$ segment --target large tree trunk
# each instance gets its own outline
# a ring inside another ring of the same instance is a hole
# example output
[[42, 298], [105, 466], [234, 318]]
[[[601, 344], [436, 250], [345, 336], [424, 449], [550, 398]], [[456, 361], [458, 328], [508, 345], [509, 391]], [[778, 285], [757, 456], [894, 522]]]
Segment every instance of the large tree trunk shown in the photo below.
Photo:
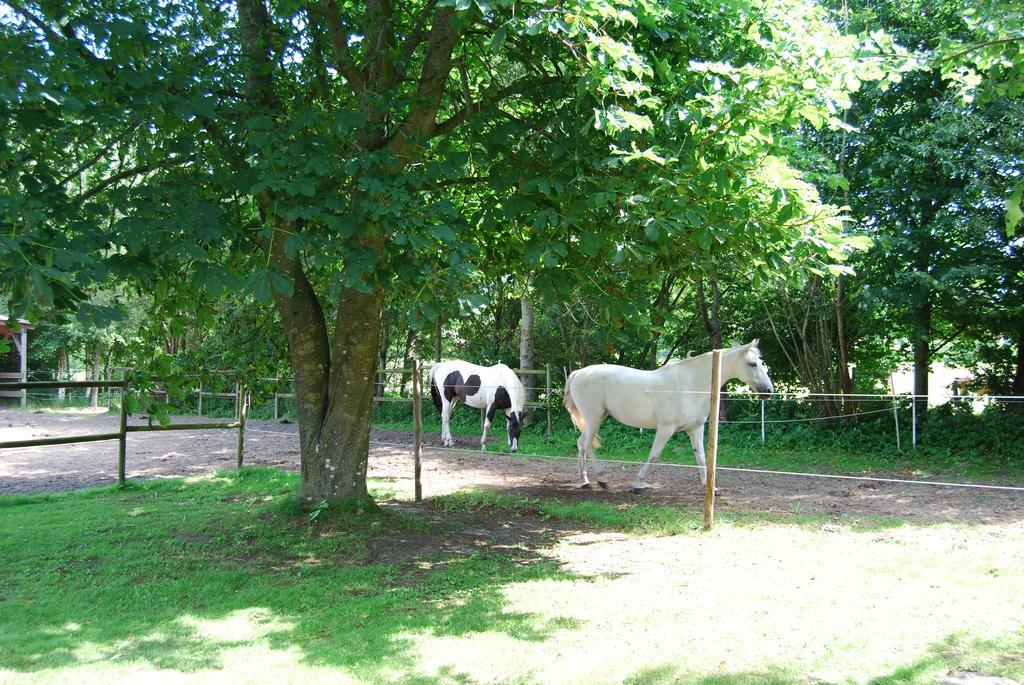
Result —
[[[278, 213], [278, 201], [268, 189], [255, 197], [264, 223], [271, 235], [260, 238], [270, 266], [290, 279], [291, 286], [282, 290], [272, 284], [273, 297], [287, 334], [290, 363], [294, 374], [302, 469], [300, 497], [307, 502], [367, 499], [366, 472], [374, 390], [374, 379], [385, 294], [376, 283], [368, 293], [343, 286], [338, 299], [333, 341], [329, 340], [323, 309], [298, 255], [288, 255], [284, 246], [286, 236], [302, 231], [301, 223], [285, 221]], [[395, 69], [392, 2], [374, 3], [364, 14], [367, 40], [360, 66], [351, 63], [340, 11], [333, 1], [311, 6], [327, 25], [335, 53], [335, 63], [355, 95], [375, 94], [364, 99], [368, 125], [357, 134], [357, 145], [365, 151], [389, 150], [389, 173], [398, 173], [419, 154], [418, 147], [433, 134], [445, 86], [452, 67], [452, 53], [461, 29], [454, 6], [437, 8], [425, 37], [416, 102], [400, 121], [392, 121], [387, 111], [377, 106], [377, 94], [386, 92], [401, 75]], [[240, 49], [245, 76], [245, 99], [252, 110], [283, 121], [288, 118], [274, 88], [276, 34], [264, 0], [236, 0]], [[382, 235], [372, 222], [362, 222], [361, 199], [357, 193], [350, 198], [349, 214], [354, 224], [366, 228], [355, 237], [362, 251], [382, 260], [385, 247]], [[440, 357], [440, 319], [437, 343]], [[375, 284], [374, 274], [366, 280]]]
[[373, 406], [374, 382], [384, 298], [380, 288], [366, 294], [348, 289], [342, 292], [335, 328], [335, 339], [330, 347], [322, 309], [304, 275], [291, 272], [296, 282], [292, 295], [275, 292], [275, 298], [288, 334], [289, 357], [295, 380], [296, 405], [301, 457], [300, 498], [309, 503], [367, 498], [366, 471], [369, 447], [369, 430]]
[[[533, 326], [534, 314], [532, 305], [527, 296], [522, 296], [521, 301], [521, 316], [519, 369], [533, 371], [534, 365]], [[533, 402], [536, 397], [536, 377], [529, 374], [523, 374], [522, 379], [525, 390], [525, 398], [527, 403]], [[526, 410], [526, 423], [531, 424], [535, 420], [533, 408]]]
[[309, 502], [321, 498], [334, 501], [349, 498], [368, 499], [366, 480], [370, 427], [372, 415], [373, 382], [385, 293], [378, 288], [368, 294], [353, 290], [343, 290], [336, 323], [335, 336], [331, 350], [331, 366], [327, 403], [322, 429], [308, 451], [303, 454], [300, 496]]

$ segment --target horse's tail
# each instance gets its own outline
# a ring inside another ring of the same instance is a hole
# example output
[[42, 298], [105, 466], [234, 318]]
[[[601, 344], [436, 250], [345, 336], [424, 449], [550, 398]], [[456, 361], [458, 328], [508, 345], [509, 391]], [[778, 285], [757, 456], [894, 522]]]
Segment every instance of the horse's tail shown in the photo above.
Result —
[[431, 396], [434, 404], [438, 412], [442, 413], [442, 399], [439, 391], [434, 381], [435, 372], [439, 364], [434, 364], [431, 368], [428, 374], [428, 381], [430, 386]]
[[[586, 423], [584, 418], [576, 405], [571, 393], [571, 388], [573, 379], [577, 372], [574, 371], [568, 376], [565, 387], [563, 397], [563, 406], [569, 413], [573, 423], [578, 430], [582, 433], [585, 429]], [[592, 448], [597, 449], [601, 444], [596, 432], [592, 440]]]

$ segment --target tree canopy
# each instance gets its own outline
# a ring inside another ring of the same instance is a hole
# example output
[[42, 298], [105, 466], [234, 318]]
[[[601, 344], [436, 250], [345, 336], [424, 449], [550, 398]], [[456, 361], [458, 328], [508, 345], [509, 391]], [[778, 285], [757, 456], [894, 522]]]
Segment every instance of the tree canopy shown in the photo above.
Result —
[[[908, 226], [921, 219], [919, 192], [940, 193], [934, 172], [949, 176], [957, 207], [987, 207], [1007, 197], [1012, 231], [1014, 196], [999, 193], [1010, 167], [955, 142], [964, 125], [983, 135], [1013, 126], [1006, 99], [1018, 95], [1020, 55], [1014, 24], [979, 20], [933, 40], [920, 25], [900, 36], [897, 20], [849, 28], [821, 3], [774, 0], [747, 2], [577, 0], [558, 4], [496, 0], [237, 1], [225, 4], [109, 2], [67, 5], [7, 0], [0, 7], [3, 85], [0, 91], [0, 258], [13, 311], [30, 315], [51, 308], [74, 310], [81, 322], [102, 325], [122, 316], [129, 293], [143, 294], [168, 334], [220, 325], [226, 314], [273, 304], [296, 385], [305, 499], [363, 497], [370, 410], [383, 329], [399, 321], [413, 332], [497, 312], [507, 294], [566, 309], [573, 322], [547, 319], [582, 345], [598, 325], [605, 352], [627, 348], [635, 364], [649, 363], [683, 344], [681, 306], [706, 280], [718, 306], [718, 282], [732, 282], [757, 305], [783, 284], [830, 283], [852, 251], [870, 244], [899, 245], [899, 233], [875, 229], [872, 217], [845, 227], [842, 204]], [[972, 89], [979, 69], [996, 83], [969, 124], [956, 105], [937, 115], [925, 91], [947, 88], [934, 72], [909, 74], [927, 63], [918, 48], [941, 50], [945, 75]], [[958, 267], [948, 273], [949, 292], [977, 298], [978, 279], [997, 275]], [[984, 247], [994, 239], [970, 219], [948, 225], [949, 240]], [[887, 184], [909, 155], [919, 166], [912, 193]], [[904, 121], [921, 129], [881, 132]]]

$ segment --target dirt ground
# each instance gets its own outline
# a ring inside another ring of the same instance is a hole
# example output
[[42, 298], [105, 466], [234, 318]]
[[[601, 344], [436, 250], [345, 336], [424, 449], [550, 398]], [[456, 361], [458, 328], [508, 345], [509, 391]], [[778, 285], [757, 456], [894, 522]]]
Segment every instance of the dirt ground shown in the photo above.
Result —
[[[1024, 492], [1003, 490], [872, 482], [723, 471], [718, 473], [717, 511], [825, 514], [842, 519], [891, 518], [927, 523], [1006, 524], [1024, 522]], [[702, 510], [703, 492], [695, 469], [665, 464], [652, 469], [645, 495], [630, 492], [637, 465], [609, 464], [610, 490], [579, 490], [574, 459], [544, 459], [503, 454], [496, 439], [488, 452], [473, 451], [478, 439], [470, 436], [457, 438], [458, 452], [441, 448], [438, 434], [427, 434], [424, 441], [422, 476], [424, 496], [429, 497], [471, 487], [562, 499], [603, 501], [614, 505], [641, 502]], [[109, 484], [116, 481], [116, 440], [55, 446], [0, 450], [0, 494], [50, 492]], [[133, 433], [128, 436], [127, 474], [129, 478], [151, 478], [198, 475], [234, 467], [237, 432], [228, 430]], [[116, 431], [117, 415], [61, 412], [25, 412], [0, 410], [0, 442], [42, 437]], [[245, 464], [299, 469], [296, 425], [252, 421], [245, 435]], [[370, 477], [390, 480], [401, 498], [412, 492], [411, 436], [408, 432], [375, 430], [371, 436]]]

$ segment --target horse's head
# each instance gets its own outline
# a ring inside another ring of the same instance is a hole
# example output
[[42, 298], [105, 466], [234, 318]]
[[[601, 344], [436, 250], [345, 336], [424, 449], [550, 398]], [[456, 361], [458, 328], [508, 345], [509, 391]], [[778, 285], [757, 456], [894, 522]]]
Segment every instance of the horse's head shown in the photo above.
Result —
[[759, 340], [755, 339], [747, 345], [741, 347], [741, 357], [736, 369], [738, 378], [759, 395], [762, 399], [774, 392], [773, 384], [768, 375], [767, 369], [761, 358], [759, 347]]
[[523, 412], [506, 411], [507, 428], [509, 440], [510, 451], [515, 453], [518, 449], [518, 440], [521, 433], [523, 422]]

